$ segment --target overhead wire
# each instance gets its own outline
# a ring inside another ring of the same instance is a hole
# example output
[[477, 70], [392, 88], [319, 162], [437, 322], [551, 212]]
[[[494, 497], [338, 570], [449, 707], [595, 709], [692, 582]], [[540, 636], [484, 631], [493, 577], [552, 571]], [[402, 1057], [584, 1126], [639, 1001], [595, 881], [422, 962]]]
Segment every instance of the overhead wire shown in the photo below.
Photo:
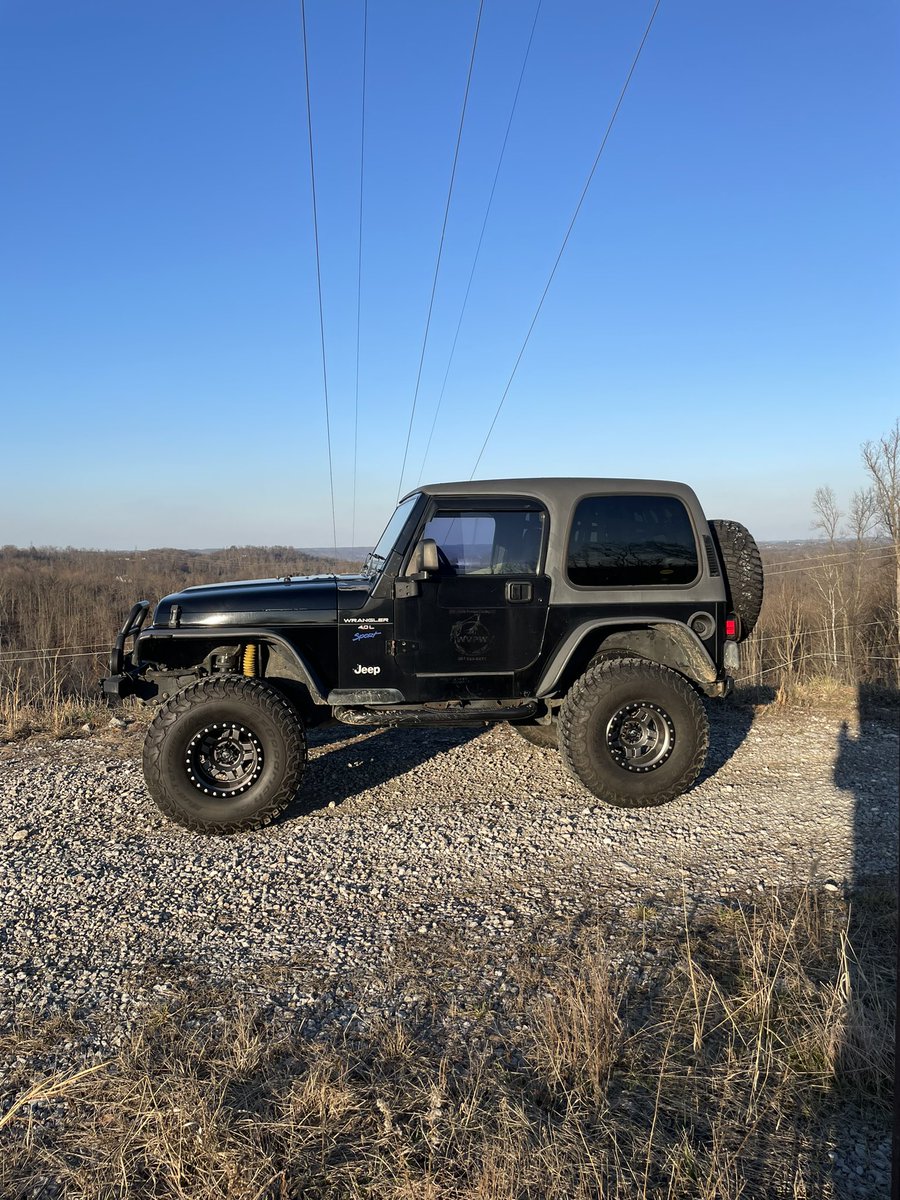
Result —
[[617, 101], [562, 242], [510, 375], [503, 392], [469, 478], [473, 479], [512, 384], [549, 290], [608, 140], [660, 6], [662, 0], [656, 0], [653, 10], [633, 59]]
[[460, 148], [466, 115], [471, 81], [484, 5], [484, 0], [480, 0], [468, 70], [446, 202], [425, 328], [419, 362], [416, 382], [398, 486], [398, 500], [402, 492], [403, 482], [419, 392], [442, 255]]
[[859, 623], [848, 623], [811, 630], [793, 630], [758, 638], [752, 638], [752, 644], [758, 644], [774, 640], [781, 640], [787, 638], [798, 639], [823, 633], [829, 633], [839, 630], [866, 628], [885, 625], [883, 621], [872, 621]]
[[860, 550], [844, 551], [821, 555], [807, 555], [799, 558], [786, 560], [773, 560], [770, 564], [766, 564], [766, 569], [784, 567], [798, 563], [809, 564], [820, 564], [829, 560], [843, 560], [862, 559], [873, 552], [879, 552], [889, 548], [882, 546], [864, 547]]
[[324, 324], [324, 314], [321, 275], [321, 262], [317, 213], [317, 199], [315, 179], [313, 135], [310, 96], [310, 81], [308, 63], [308, 44], [305, 8], [305, 0], [301, 0], [301, 18], [303, 38], [303, 54], [312, 200], [313, 225], [314, 233], [322, 367], [330, 489], [334, 549], [337, 554], [336, 519], [333, 465]]
[[476, 269], [502, 166], [512, 126], [542, 4], [542, 0], [538, 0], [506, 128], [472, 264], [453, 340], [419, 474], [419, 482], [421, 482], [445, 392]]
[[[779, 576], [796, 573], [803, 573], [808, 571], [821, 569], [821, 563], [813, 563], [808, 566], [800, 567], [791, 567], [784, 570], [777, 570], [774, 568], [765, 568], [765, 576], [770, 577]], [[886, 552], [875, 554], [868, 557], [864, 560], [867, 565], [890, 560], [896, 557], [895, 551], [891, 550]]]
[[364, 0], [361, 109], [360, 160], [357, 291], [354, 423], [353, 480], [352, 496], [351, 547], [355, 546], [355, 528], [357, 493], [358, 462], [359, 371], [360, 361], [361, 298], [361, 285], [363, 230], [364, 170], [366, 97], [367, 52], [367, 18], [368, 0]]
[[[799, 665], [803, 662], [815, 658], [850, 658], [854, 656], [842, 653], [834, 654], [828, 651], [806, 653], [798, 658], [786, 660], [771, 667], [742, 676], [736, 677], [735, 682], [745, 682], [780, 670], [786, 667], [794, 667]], [[887, 656], [867, 656], [870, 661], [896, 662], [895, 658]]]
[[[61, 654], [70, 653], [75, 650], [75, 646], [63, 646], [46, 648], [24, 647], [19, 651], [8, 647], [0, 649], [0, 660], [19, 657], [21, 655], [33, 655], [43, 657], [52, 654]], [[112, 641], [104, 643], [90, 644], [77, 652], [84, 655], [111, 649]]]

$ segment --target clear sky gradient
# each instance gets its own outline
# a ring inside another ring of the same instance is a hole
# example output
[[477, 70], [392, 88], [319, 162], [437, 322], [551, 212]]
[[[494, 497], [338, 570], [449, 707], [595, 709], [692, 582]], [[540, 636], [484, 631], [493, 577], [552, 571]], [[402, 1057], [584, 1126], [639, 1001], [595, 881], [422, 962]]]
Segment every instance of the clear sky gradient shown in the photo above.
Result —
[[[331, 529], [299, 6], [294, 0], [160, 0], [148, 5], [99, 0], [7, 0], [0, 8], [0, 438], [0, 543], [124, 547], [331, 543]], [[812, 490], [829, 482], [843, 501], [864, 482], [858, 444], [886, 432], [898, 414], [899, 8], [892, 0], [724, 3], [720, 0], [664, 0], [589, 193], [479, 470], [479, 476], [598, 475], [675, 478], [694, 485], [709, 516], [739, 518], [762, 539], [808, 536]], [[363, 0], [306, 0], [339, 544], [372, 544], [395, 503], [475, 22], [478, 0], [369, 0], [356, 522], [352, 514]], [[653, 5], [642, 0], [544, 0], [425, 476], [429, 481], [469, 477]], [[535, 0], [486, 0], [404, 487], [417, 481], [535, 9]]]

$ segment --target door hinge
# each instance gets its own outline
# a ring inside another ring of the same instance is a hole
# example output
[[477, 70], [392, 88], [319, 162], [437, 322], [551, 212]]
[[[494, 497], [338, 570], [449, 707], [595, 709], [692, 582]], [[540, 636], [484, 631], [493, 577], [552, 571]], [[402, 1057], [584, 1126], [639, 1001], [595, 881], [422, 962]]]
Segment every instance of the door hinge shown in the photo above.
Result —
[[395, 656], [399, 654], [407, 654], [412, 653], [418, 650], [418, 643], [411, 641], [390, 639], [386, 645], [386, 651], [388, 655]]
[[393, 588], [394, 599], [402, 599], [416, 597], [420, 594], [419, 581], [409, 578], [396, 579]]

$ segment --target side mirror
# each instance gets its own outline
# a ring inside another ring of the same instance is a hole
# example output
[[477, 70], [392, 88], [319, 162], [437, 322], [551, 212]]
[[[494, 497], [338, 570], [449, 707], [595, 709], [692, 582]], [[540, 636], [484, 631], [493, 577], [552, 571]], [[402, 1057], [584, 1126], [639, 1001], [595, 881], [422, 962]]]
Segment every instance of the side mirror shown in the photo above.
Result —
[[436, 542], [432, 539], [423, 539], [415, 548], [411, 557], [407, 571], [407, 578], [414, 580], [424, 580], [431, 574], [439, 570], [438, 552]]

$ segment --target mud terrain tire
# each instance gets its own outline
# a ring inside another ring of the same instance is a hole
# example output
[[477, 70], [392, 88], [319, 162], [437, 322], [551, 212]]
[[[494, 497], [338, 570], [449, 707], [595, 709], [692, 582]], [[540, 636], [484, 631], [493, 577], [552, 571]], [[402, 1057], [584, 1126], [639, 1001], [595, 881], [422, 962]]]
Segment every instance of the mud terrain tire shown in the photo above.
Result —
[[717, 545], [725, 570], [726, 595], [730, 610], [740, 618], [741, 631], [738, 640], [743, 641], [749, 636], [756, 624], [762, 604], [764, 591], [764, 580], [762, 563], [758, 546], [749, 531], [740, 523], [728, 520], [714, 520], [709, 522], [711, 533]]
[[166, 816], [192, 830], [205, 833], [229, 833], [257, 828], [269, 823], [292, 801], [300, 785], [306, 764], [306, 737], [300, 716], [280, 692], [259, 679], [230, 675], [198, 681], [177, 694], [161, 707], [148, 730], [143, 751], [143, 772], [149, 793]]
[[571, 773], [596, 797], [616, 807], [641, 808], [662, 805], [683, 793], [694, 783], [705, 762], [710, 738], [706, 714], [698, 694], [683, 676], [664, 666], [639, 658], [618, 658], [593, 664], [573, 685], [560, 709], [559, 740], [563, 761]]

